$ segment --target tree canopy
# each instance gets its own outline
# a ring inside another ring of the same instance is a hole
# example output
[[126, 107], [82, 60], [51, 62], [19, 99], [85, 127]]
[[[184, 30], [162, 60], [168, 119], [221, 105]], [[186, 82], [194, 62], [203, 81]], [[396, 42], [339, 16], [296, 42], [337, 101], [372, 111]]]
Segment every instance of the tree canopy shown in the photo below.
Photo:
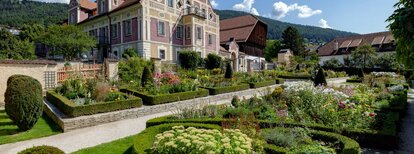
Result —
[[278, 52], [282, 49], [282, 45], [280, 41], [278, 40], [267, 40], [266, 42], [266, 46], [264, 50], [264, 56], [266, 60], [266, 61], [271, 62], [273, 59], [278, 57]]
[[34, 44], [31, 42], [27, 40], [21, 40], [10, 32], [8, 30], [0, 28], [0, 59], [14, 59], [19, 60], [28, 59], [32, 59], [36, 58], [35, 55], [35, 51]]
[[39, 37], [39, 41], [44, 44], [50, 47], [54, 48], [53, 54], [63, 55], [66, 60], [70, 60], [77, 57], [81, 53], [85, 52], [96, 46], [96, 40], [76, 26], [70, 25], [59, 26], [55, 25], [56, 26], [50, 26], [43, 35]]
[[365, 45], [357, 47], [355, 51], [352, 51], [351, 58], [351, 66], [359, 68], [363, 68], [372, 67], [374, 66], [376, 62], [377, 54], [375, 48], [374, 48], [369, 45]]
[[284, 44], [284, 48], [286, 48], [292, 50], [294, 55], [297, 56], [303, 56], [305, 55], [304, 40], [303, 38], [297, 29], [293, 27], [288, 27], [287, 30], [286, 28], [282, 34], [283, 41], [281, 42]]
[[408, 68], [413, 69], [414, 67], [414, 10], [414, 0], [400, 0], [393, 6], [397, 9], [393, 13], [387, 20], [390, 23], [388, 27], [390, 28], [397, 42], [397, 59]]

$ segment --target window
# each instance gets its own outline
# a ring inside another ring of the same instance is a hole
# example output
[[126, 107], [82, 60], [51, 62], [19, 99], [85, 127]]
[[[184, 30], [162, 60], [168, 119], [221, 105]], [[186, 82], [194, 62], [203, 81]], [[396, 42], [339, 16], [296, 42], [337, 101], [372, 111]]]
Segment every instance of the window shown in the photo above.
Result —
[[114, 5], [117, 6], [118, 4], [118, 0], [113, 0]]
[[181, 39], [183, 38], [183, 27], [181, 26], [177, 26], [176, 33], [176, 38]]
[[181, 8], [182, 6], [182, 4], [180, 0], [178, 3], [177, 1], [177, 8]]
[[71, 13], [71, 23], [75, 23], [76, 22], [75, 18], [75, 14], [73, 13]]
[[202, 39], [202, 28], [201, 27], [197, 27], [197, 39]]
[[210, 18], [208, 19], [213, 20], [214, 16], [211, 12], [209, 16]]
[[159, 52], [159, 58], [163, 60], [165, 60], [165, 50], [164, 49], [160, 49]]
[[105, 1], [102, 0], [101, 3], [100, 10], [102, 14], [104, 11], [105, 5]]
[[163, 36], [165, 35], [165, 23], [161, 21], [159, 21], [158, 24], [158, 35]]
[[173, 7], [173, 0], [168, 0], [168, 2], [167, 2], [169, 7]]
[[112, 37], [115, 38], [118, 36], [118, 25], [116, 22], [115, 24], [112, 24], [111, 29], [112, 27], [111, 31], [112, 33]]
[[131, 19], [127, 20], [126, 19], [125, 26], [125, 31], [126, 35], [131, 35], [132, 33], [132, 24]]
[[186, 37], [187, 39], [191, 38], [191, 27], [186, 27]]
[[213, 39], [211, 34], [209, 34], [208, 37], [208, 44], [211, 45], [212, 43], [212, 39]]

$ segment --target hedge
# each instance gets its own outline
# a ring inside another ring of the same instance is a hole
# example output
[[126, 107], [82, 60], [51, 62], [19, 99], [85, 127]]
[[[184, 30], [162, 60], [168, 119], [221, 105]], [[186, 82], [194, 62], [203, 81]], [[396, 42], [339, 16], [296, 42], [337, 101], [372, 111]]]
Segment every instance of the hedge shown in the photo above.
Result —
[[116, 101], [104, 102], [95, 104], [83, 105], [77, 105], [73, 102], [65, 97], [59, 94], [52, 90], [53, 91], [48, 91], [46, 94], [46, 99], [64, 113], [68, 116], [73, 117], [77, 117], [85, 115], [91, 115], [99, 113], [103, 113], [108, 112], [120, 110], [134, 108], [138, 108], [142, 106], [142, 99], [132, 96], [127, 96], [130, 97], [128, 100]]
[[18, 153], [19, 154], [63, 154], [65, 153], [61, 150], [55, 147], [50, 146], [46, 146], [44, 145], [42, 146], [38, 146], [26, 149]]
[[146, 151], [151, 148], [154, 141], [155, 141], [155, 137], [156, 135], [172, 129], [172, 127], [177, 126], [191, 127], [209, 129], [221, 129], [221, 127], [217, 125], [208, 124], [190, 123], [175, 123], [173, 124], [164, 124], [152, 127], [150, 127], [146, 129], [142, 132], [138, 134], [134, 143], [133, 148], [133, 153], [138, 154], [144, 154], [148, 153]]
[[312, 79], [312, 76], [310, 75], [303, 75], [297, 74], [294, 74], [290, 75], [282, 75], [278, 76], [279, 78], [288, 79], [304, 79], [308, 80]]
[[248, 84], [240, 84], [235, 86], [219, 87], [201, 87], [208, 90], [210, 95], [215, 95], [227, 93], [239, 91], [246, 90], [250, 88], [250, 85]]
[[351, 83], [362, 83], [362, 79], [347, 79], [346, 82]]
[[[338, 133], [340, 134], [356, 140], [361, 145], [368, 148], [388, 149], [392, 150], [393, 149], [398, 148], [397, 123], [398, 125], [398, 113], [392, 112], [387, 115], [383, 126], [388, 125], [388, 127], [384, 127], [380, 130], [374, 131], [376, 130], [351, 129], [340, 129], [318, 124], [304, 124], [292, 122], [275, 122], [263, 120], [259, 120], [261, 128], [286, 127], [304, 127], [316, 130]], [[195, 123], [212, 124], [221, 125], [222, 121], [226, 119], [214, 118], [185, 119], [175, 119], [169, 116], [152, 119], [146, 122], [147, 127], [149, 127], [167, 123]]]
[[276, 80], [269, 80], [271, 81], [266, 81], [251, 83], [253, 82], [247, 83], [251, 86], [249, 87], [254, 89], [257, 88], [264, 87], [272, 85], [275, 85], [276, 84]]
[[[313, 140], [317, 140], [334, 143], [339, 143], [341, 148], [341, 150], [336, 152], [338, 153], [343, 154], [357, 154], [361, 153], [359, 143], [354, 140], [339, 134], [328, 132], [316, 130], [310, 130], [310, 134], [311, 134]], [[268, 144], [264, 146], [266, 152], [274, 154], [272, 153], [284, 154], [289, 153], [289, 150], [285, 148], [276, 146], [271, 144]], [[287, 128], [279, 127], [281, 128], [277, 128], [275, 129], [287, 130]]]
[[285, 80], [281, 78], [277, 78], [276, 80], [276, 84], [284, 84]]
[[183, 92], [179, 93], [168, 94], [158, 95], [152, 95], [144, 94], [144, 93], [129, 89], [121, 89], [121, 92], [127, 93], [142, 98], [143, 101], [145, 105], [157, 105], [162, 104], [179, 101], [197, 98], [201, 97], [205, 97], [209, 95], [209, 91], [205, 89], [201, 89], [201, 88], [196, 91]]

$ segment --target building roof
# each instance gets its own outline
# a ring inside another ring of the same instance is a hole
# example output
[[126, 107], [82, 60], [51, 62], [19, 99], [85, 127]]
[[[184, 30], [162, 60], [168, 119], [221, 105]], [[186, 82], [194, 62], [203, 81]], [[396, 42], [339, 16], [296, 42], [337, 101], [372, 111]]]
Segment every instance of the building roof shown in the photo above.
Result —
[[97, 9], [97, 5], [96, 3], [89, 0], [79, 0], [80, 5], [81, 7], [86, 9], [91, 10]]
[[116, 8], [111, 10], [111, 11], [104, 13], [102, 13], [87, 19], [82, 21], [77, 24], [80, 24], [85, 23], [85, 22], [93, 20], [96, 18], [114, 13], [118, 11], [133, 5], [136, 4], [137, 4], [142, 0], [127, 0], [121, 4]]
[[228, 42], [232, 37], [237, 42], [242, 42], [247, 41], [251, 33], [254, 29], [256, 25], [259, 21], [264, 23], [264, 22], [260, 20], [260, 19], [253, 15], [245, 15], [247, 16], [242, 16], [234, 18], [223, 20], [220, 21], [220, 43], [222, 44]]
[[[369, 33], [371, 34], [357, 35], [349, 36], [347, 37], [337, 38], [326, 44], [322, 46], [318, 49], [318, 55], [323, 56], [327, 56], [331, 55], [336, 54], [337, 50], [334, 48], [338, 47], [340, 49], [347, 49], [356, 47], [364, 45], [380, 45], [394, 43], [395, 39], [390, 31], [385, 31], [387, 32]], [[350, 52], [345, 52], [348, 53]]]

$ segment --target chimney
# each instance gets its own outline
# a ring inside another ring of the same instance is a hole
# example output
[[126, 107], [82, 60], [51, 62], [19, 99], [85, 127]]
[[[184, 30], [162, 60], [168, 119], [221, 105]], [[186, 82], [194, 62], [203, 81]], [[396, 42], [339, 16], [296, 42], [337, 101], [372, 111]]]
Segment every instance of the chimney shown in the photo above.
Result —
[[339, 48], [339, 44], [337, 40], [335, 40], [334, 43], [334, 48], [333, 46], [334, 51], [337, 51]]

